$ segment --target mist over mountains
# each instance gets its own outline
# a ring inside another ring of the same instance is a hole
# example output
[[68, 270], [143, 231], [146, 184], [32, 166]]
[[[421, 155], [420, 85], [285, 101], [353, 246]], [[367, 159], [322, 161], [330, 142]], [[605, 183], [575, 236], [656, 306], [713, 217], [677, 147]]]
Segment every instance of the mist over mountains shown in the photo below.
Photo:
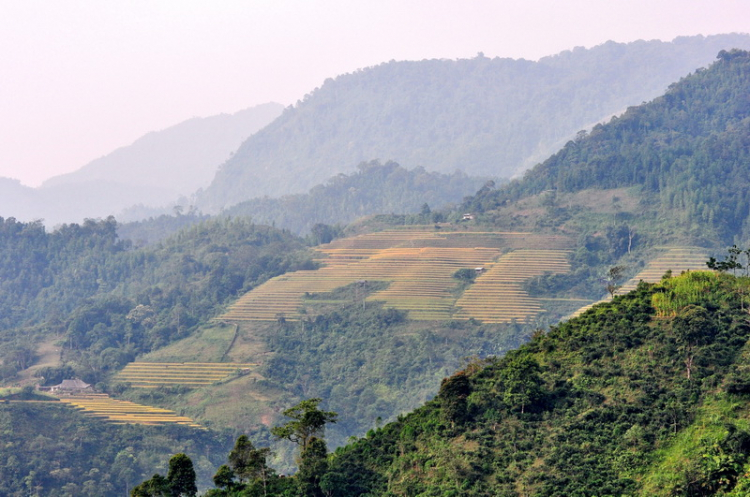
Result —
[[209, 184], [219, 164], [232, 154], [243, 140], [279, 116], [283, 108], [282, 104], [268, 103], [229, 114], [224, 114], [203, 118], [196, 117], [159, 131], [152, 131], [137, 140], [87, 164], [76, 171], [51, 178], [35, 189], [22, 186], [18, 181], [5, 179], [0, 186], [0, 215], [27, 220], [41, 218], [49, 225], [119, 214], [123, 209], [138, 204], [161, 206]]
[[390, 62], [328, 80], [274, 122], [244, 142], [235, 155], [221, 166], [211, 186], [198, 195], [198, 205], [203, 211], [214, 212], [250, 198], [302, 192], [339, 173], [352, 171], [358, 163], [375, 159], [395, 161], [405, 167], [423, 167], [427, 170], [449, 173], [459, 169], [467, 174], [506, 178], [517, 175], [554, 152], [576, 132], [659, 95], [675, 80], [713, 61], [721, 49], [750, 47], [749, 35], [720, 35], [708, 37], [681, 37], [671, 42], [641, 41], [626, 44], [609, 42], [591, 49], [578, 48], [536, 61], [478, 57], [473, 59]]
[[[331, 79], [284, 112], [279, 104], [266, 104], [231, 115], [197, 118], [145, 136], [75, 171], [46, 181], [40, 188], [31, 189], [9, 179], [0, 185], [0, 215], [25, 220], [44, 219], [47, 226], [115, 215], [118, 219], [132, 221], [167, 212], [176, 203], [193, 206], [205, 213], [216, 213], [248, 200], [306, 192], [340, 174], [355, 173], [357, 165], [375, 160], [399, 162], [404, 168], [451, 174], [459, 171], [470, 176], [505, 178], [517, 176], [537, 162], [542, 161], [578, 132], [662, 93], [674, 80], [710, 63], [721, 49], [750, 48], [749, 34], [680, 37], [671, 42], [641, 41], [626, 44], [609, 42], [591, 49], [577, 48], [535, 61], [483, 57], [458, 60], [393, 61]], [[308, 226], [321, 220], [308, 219], [301, 221]], [[394, 206], [394, 212], [403, 211], [403, 206]]]

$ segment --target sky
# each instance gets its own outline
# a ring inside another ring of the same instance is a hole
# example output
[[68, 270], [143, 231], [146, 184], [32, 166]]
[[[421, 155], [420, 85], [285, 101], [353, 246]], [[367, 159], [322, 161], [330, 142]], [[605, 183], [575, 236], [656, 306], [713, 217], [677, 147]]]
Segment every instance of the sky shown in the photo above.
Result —
[[147, 132], [163, 129], [193, 117], [229, 113], [270, 101], [292, 105], [332, 77], [392, 60], [405, 60], [473, 58], [479, 51], [488, 57], [524, 58], [534, 60], [579, 46], [589, 48], [611, 40], [619, 42], [658, 39], [669, 41], [679, 36], [750, 32], [750, 0], [293, 0], [0, 0], [0, 177], [18, 178], [25, 185], [36, 186], [49, 177], [78, 169], [90, 161], [129, 144]]

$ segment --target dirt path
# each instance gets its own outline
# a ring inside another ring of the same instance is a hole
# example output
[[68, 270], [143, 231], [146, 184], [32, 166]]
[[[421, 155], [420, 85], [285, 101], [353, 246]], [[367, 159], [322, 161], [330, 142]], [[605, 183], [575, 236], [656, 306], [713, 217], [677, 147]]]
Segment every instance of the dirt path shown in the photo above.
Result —
[[19, 378], [19, 382], [22, 386], [28, 384], [33, 384], [38, 380], [34, 375], [38, 370], [47, 367], [55, 367], [61, 365], [60, 356], [61, 345], [57, 345], [63, 336], [55, 336], [39, 344], [36, 351], [38, 359], [34, 365], [18, 373]]

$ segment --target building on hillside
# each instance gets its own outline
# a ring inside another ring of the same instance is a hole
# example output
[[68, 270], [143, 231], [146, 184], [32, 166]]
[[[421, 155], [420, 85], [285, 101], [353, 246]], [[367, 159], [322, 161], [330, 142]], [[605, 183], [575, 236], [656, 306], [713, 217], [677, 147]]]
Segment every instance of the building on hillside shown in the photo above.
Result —
[[76, 378], [77, 379], [65, 379], [60, 384], [48, 387], [50, 392], [54, 394], [60, 394], [67, 395], [85, 393], [92, 393], [93, 389], [92, 385], [86, 383], [81, 380]]

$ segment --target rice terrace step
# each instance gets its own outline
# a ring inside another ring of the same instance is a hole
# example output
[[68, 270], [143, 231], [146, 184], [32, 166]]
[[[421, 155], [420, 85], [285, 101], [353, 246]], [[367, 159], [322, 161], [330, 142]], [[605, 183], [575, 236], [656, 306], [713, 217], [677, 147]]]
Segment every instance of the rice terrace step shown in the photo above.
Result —
[[115, 376], [115, 380], [127, 383], [132, 387], [141, 388], [155, 388], [161, 386], [180, 386], [197, 387], [209, 385], [236, 375], [246, 374], [259, 365], [255, 363], [179, 363], [157, 362], [132, 362], [127, 365]]
[[[573, 246], [572, 240], [565, 236], [515, 232], [442, 231], [422, 228], [393, 229], [338, 240], [317, 247], [321, 269], [292, 272], [272, 279], [241, 297], [218, 319], [226, 321], [273, 321], [281, 318], [292, 321], [315, 314], [314, 302], [305, 297], [310, 294], [325, 293], [356, 282], [380, 281], [389, 283], [387, 288], [370, 294], [366, 301], [382, 302], [385, 307], [406, 311], [411, 320], [473, 319], [494, 323], [533, 319], [543, 310], [540, 300], [530, 297], [521, 287], [528, 278], [551, 272], [556, 273], [569, 271], [568, 255]], [[481, 274], [458, 301], [452, 291], [458, 283], [452, 275], [461, 268], [476, 269]]]
[[105, 394], [92, 394], [88, 395], [60, 397], [60, 401], [80, 411], [86, 416], [98, 418], [110, 423], [115, 424], [162, 425], [176, 424], [200, 428], [204, 428], [188, 417], [179, 415], [173, 411], [165, 409], [114, 399]]

